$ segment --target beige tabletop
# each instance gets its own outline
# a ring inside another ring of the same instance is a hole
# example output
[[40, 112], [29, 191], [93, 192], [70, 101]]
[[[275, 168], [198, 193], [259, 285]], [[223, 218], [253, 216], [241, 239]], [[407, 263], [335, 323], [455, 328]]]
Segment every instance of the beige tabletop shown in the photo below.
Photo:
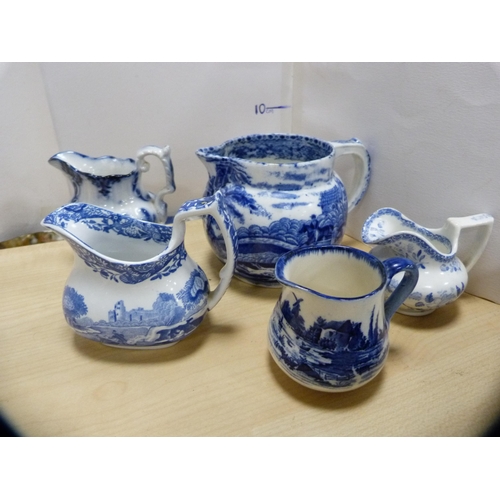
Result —
[[[65, 240], [0, 251], [0, 274], [2, 281], [0, 307], [0, 412], [25, 436], [471, 436], [483, 434], [500, 412], [500, 306], [467, 294], [455, 302], [428, 316], [417, 318], [394, 314], [390, 329], [391, 349], [385, 368], [372, 382], [354, 391], [336, 394], [320, 392], [303, 387], [287, 377], [276, 365], [267, 350], [267, 324], [280, 290], [256, 287], [234, 279], [224, 297], [190, 336], [170, 348], [148, 351], [111, 348], [75, 335], [65, 321], [61, 304], [63, 286], [73, 263], [73, 253]], [[203, 268], [214, 286], [221, 265], [212, 253], [202, 229], [201, 221], [189, 221], [186, 243], [189, 253]], [[346, 237], [343, 243], [363, 248], [362, 244]]]

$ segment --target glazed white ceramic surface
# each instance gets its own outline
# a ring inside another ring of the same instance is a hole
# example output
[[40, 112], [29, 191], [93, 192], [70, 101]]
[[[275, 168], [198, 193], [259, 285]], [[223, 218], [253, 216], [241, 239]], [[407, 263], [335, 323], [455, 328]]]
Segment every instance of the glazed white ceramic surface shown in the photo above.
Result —
[[[369, 155], [364, 145], [357, 139], [329, 142], [306, 136], [287, 134], [255, 134], [230, 140], [219, 146], [200, 149], [196, 153], [206, 167], [209, 175], [205, 196], [219, 190], [223, 191], [228, 209], [236, 229], [239, 246], [239, 254], [235, 273], [240, 279], [260, 286], [279, 287], [274, 271], [277, 259], [286, 252], [303, 246], [338, 243], [343, 237], [347, 215], [363, 197], [368, 187], [371, 174]], [[354, 182], [348, 192], [334, 169], [335, 160], [342, 155], [351, 155], [355, 160]], [[216, 254], [222, 261], [225, 257], [222, 240], [217, 233], [217, 228], [211, 219], [206, 219], [205, 226], [209, 240]]]
[[[484, 213], [466, 217], [449, 218], [441, 229], [429, 229], [417, 224], [393, 208], [383, 208], [378, 210], [367, 219], [362, 230], [362, 238], [365, 243], [374, 246], [371, 253], [382, 260], [397, 256], [412, 260], [419, 267], [419, 280], [414, 290], [401, 306], [398, 312], [409, 315], [426, 315], [445, 305], [455, 301], [464, 291], [467, 285], [469, 272], [482, 254], [490, 236], [494, 220], [490, 215]], [[477, 232], [475, 244], [461, 260], [457, 255], [460, 233], [463, 229], [476, 228]], [[396, 275], [389, 286], [389, 291], [396, 286], [401, 278]]]
[[[63, 295], [63, 311], [67, 322], [80, 336], [112, 346], [147, 349], [170, 346], [189, 335], [200, 323], [207, 312], [217, 304], [229, 285], [234, 269], [236, 247], [234, 229], [225, 209], [220, 192], [213, 196], [187, 202], [178, 211], [171, 226], [143, 221], [92, 205], [77, 203], [62, 207], [47, 216], [42, 224], [60, 234], [68, 241], [75, 253], [74, 266], [67, 280]], [[185, 222], [187, 218], [210, 215], [218, 222], [227, 250], [227, 260], [220, 272], [220, 283], [211, 291], [208, 280], [202, 269], [189, 257], [184, 246]]]
[[[153, 222], [164, 223], [167, 218], [167, 206], [163, 199], [165, 195], [175, 191], [174, 174], [170, 153], [170, 147], [161, 148], [154, 146], [147, 146], [138, 150], [136, 159], [126, 158], [118, 158], [110, 156], [92, 157], [72, 151], [66, 151], [60, 152], [50, 158], [49, 163], [63, 172], [71, 183], [73, 190], [72, 203], [80, 202], [99, 206], [112, 211], [134, 217], [138, 219]], [[148, 171], [150, 167], [149, 163], [144, 159], [148, 156], [154, 156], [160, 159], [165, 170], [166, 186], [155, 194], [144, 190], [141, 185], [141, 177], [143, 173]]]
[[[268, 329], [269, 349], [273, 358], [283, 371], [293, 379], [306, 387], [327, 392], [342, 392], [358, 388], [372, 380], [383, 368], [389, 349], [388, 330], [391, 317], [402, 302], [413, 289], [418, 279], [418, 270], [415, 264], [408, 259], [392, 258], [383, 263], [373, 256], [360, 250], [341, 246], [325, 246], [298, 249], [281, 256], [276, 265], [276, 276], [282, 286], [282, 291], [271, 316]], [[405, 277], [389, 297], [385, 297], [386, 287], [392, 277], [402, 271]]]

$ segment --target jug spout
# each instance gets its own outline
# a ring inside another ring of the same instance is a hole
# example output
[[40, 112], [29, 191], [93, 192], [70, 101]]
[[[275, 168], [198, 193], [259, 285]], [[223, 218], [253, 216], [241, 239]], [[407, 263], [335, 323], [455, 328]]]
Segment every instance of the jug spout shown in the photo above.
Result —
[[224, 154], [225, 153], [225, 149], [223, 145], [217, 146], [207, 147], [201, 148], [196, 151], [197, 156], [208, 171], [209, 177], [216, 176], [216, 165], [219, 165], [224, 164], [224, 161], [228, 161]]
[[207, 171], [208, 177], [208, 181], [205, 188], [204, 196], [211, 196], [225, 188], [231, 181], [234, 173], [244, 175], [238, 162], [236, 159], [224, 156], [226, 148], [222, 145], [213, 147], [205, 147], [197, 150], [196, 154]]
[[47, 162], [65, 174], [72, 187], [72, 196], [70, 200], [71, 203], [77, 202], [80, 196], [82, 180], [73, 165], [74, 161], [78, 154], [72, 151], [68, 151], [62, 152], [53, 155]]
[[223, 157], [224, 155], [224, 148], [221, 144], [221, 146], [214, 146], [201, 148], [196, 151], [196, 155], [202, 160], [208, 161]]
[[164, 257], [172, 235], [172, 227], [146, 222], [96, 206], [82, 203], [74, 203], [59, 208], [44, 218], [42, 225], [60, 234], [69, 244], [86, 265], [103, 277], [110, 277], [114, 280], [126, 283], [136, 283], [152, 277], [165, 264]]
[[444, 233], [436, 230], [426, 228], [416, 223], [397, 210], [392, 208], [382, 208], [373, 213], [365, 222], [362, 229], [362, 239], [365, 244], [390, 246], [396, 252], [404, 252], [399, 256], [410, 257], [402, 254], [407, 253], [408, 247], [401, 242], [405, 242], [412, 245], [423, 251], [438, 254], [444, 257], [450, 257], [454, 255], [452, 242]]
[[107, 176], [126, 176], [132, 174], [136, 169], [135, 161], [130, 158], [121, 159], [109, 156], [103, 156], [95, 158], [73, 151], [62, 151], [52, 156], [47, 162], [57, 168], [70, 175], [74, 175], [78, 173], [82, 175]]
[[69, 173], [74, 171], [73, 164], [73, 158], [77, 158], [77, 153], [72, 151], [63, 151], [65, 152], [60, 152], [56, 154], [49, 158], [48, 163], [57, 168], [65, 173]]

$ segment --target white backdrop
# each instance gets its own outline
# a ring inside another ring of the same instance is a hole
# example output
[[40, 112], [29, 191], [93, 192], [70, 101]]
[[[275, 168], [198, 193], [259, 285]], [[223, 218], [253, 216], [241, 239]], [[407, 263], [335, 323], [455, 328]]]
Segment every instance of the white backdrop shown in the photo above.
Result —
[[0, 190], [0, 236], [2, 240], [40, 230], [39, 222], [44, 214], [55, 204], [60, 204], [67, 200], [67, 187], [63, 179], [49, 171], [46, 161], [58, 147], [58, 141], [53, 127], [51, 114], [46, 97], [45, 86], [38, 64], [0, 64], [0, 171], [1, 175]]
[[[195, 153], [199, 147], [215, 145], [235, 136], [258, 132], [298, 132], [329, 140], [359, 137], [372, 155], [373, 178], [366, 197], [349, 216], [347, 233], [358, 238], [363, 221], [376, 209], [386, 205], [396, 208], [426, 227], [440, 227], [448, 217], [487, 212], [498, 218], [500, 179], [496, 169], [500, 159], [500, 65], [493, 63], [436, 64], [372, 63], [85, 63], [12, 63], [0, 65], [0, 168], [3, 177], [0, 186], [0, 239], [40, 230], [39, 221], [50, 211], [69, 200], [70, 190], [61, 173], [46, 162], [57, 151], [71, 149], [93, 156], [108, 155], [133, 158], [137, 149], [148, 144], [171, 146], [178, 191], [166, 198], [171, 216], [186, 199], [202, 196], [207, 176]], [[500, 225], [497, 221], [485, 252], [470, 274], [469, 292], [500, 303]], [[163, 177], [159, 164], [146, 174], [148, 189], [159, 190]], [[337, 166], [340, 174], [349, 182], [347, 160]], [[280, 105], [292, 105], [287, 109], [255, 113], [258, 105], [261, 110]], [[471, 243], [464, 234], [463, 247]]]
[[[365, 199], [348, 217], [347, 233], [360, 240], [361, 227], [368, 216], [377, 209], [385, 206], [394, 207], [419, 224], [431, 228], [441, 227], [447, 218], [487, 212], [496, 218], [488, 246], [469, 276], [468, 292], [500, 303], [500, 144], [500, 63], [324, 63], [296, 65], [294, 74], [293, 131], [329, 139], [357, 136], [364, 142], [372, 157], [373, 177]], [[461, 236], [460, 247], [467, 248], [474, 236], [472, 231]]]

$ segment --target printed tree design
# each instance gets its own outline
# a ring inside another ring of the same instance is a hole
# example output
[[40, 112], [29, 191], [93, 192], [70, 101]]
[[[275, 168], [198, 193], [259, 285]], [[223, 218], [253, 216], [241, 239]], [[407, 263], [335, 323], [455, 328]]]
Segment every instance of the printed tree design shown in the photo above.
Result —
[[177, 301], [173, 295], [166, 293], [160, 293], [159, 295], [153, 304], [153, 309], [158, 317], [161, 317], [166, 324], [171, 325], [182, 321], [184, 317], [184, 309], [177, 305]]
[[317, 242], [334, 243], [342, 238], [347, 215], [347, 199], [344, 190], [340, 190], [330, 191], [323, 191], [320, 195], [319, 207], [321, 208], [321, 214], [317, 217], [313, 215], [309, 221], [303, 223], [300, 233], [304, 233], [308, 236], [306, 244], [312, 244]]
[[184, 287], [177, 295], [186, 309], [189, 310], [196, 308], [199, 304], [209, 292], [208, 282], [204, 278], [198, 270], [194, 270], [191, 274], [189, 279]]
[[63, 299], [63, 307], [65, 315], [75, 319], [84, 316], [88, 313], [88, 309], [85, 303], [83, 296], [77, 292], [74, 288], [66, 286]]
[[238, 207], [244, 207], [252, 214], [262, 216], [270, 219], [271, 215], [263, 206], [256, 202], [253, 196], [247, 192], [246, 188], [235, 184], [225, 189], [226, 198], [225, 199], [226, 206], [233, 219], [237, 220], [242, 226], [245, 222], [244, 216]]

